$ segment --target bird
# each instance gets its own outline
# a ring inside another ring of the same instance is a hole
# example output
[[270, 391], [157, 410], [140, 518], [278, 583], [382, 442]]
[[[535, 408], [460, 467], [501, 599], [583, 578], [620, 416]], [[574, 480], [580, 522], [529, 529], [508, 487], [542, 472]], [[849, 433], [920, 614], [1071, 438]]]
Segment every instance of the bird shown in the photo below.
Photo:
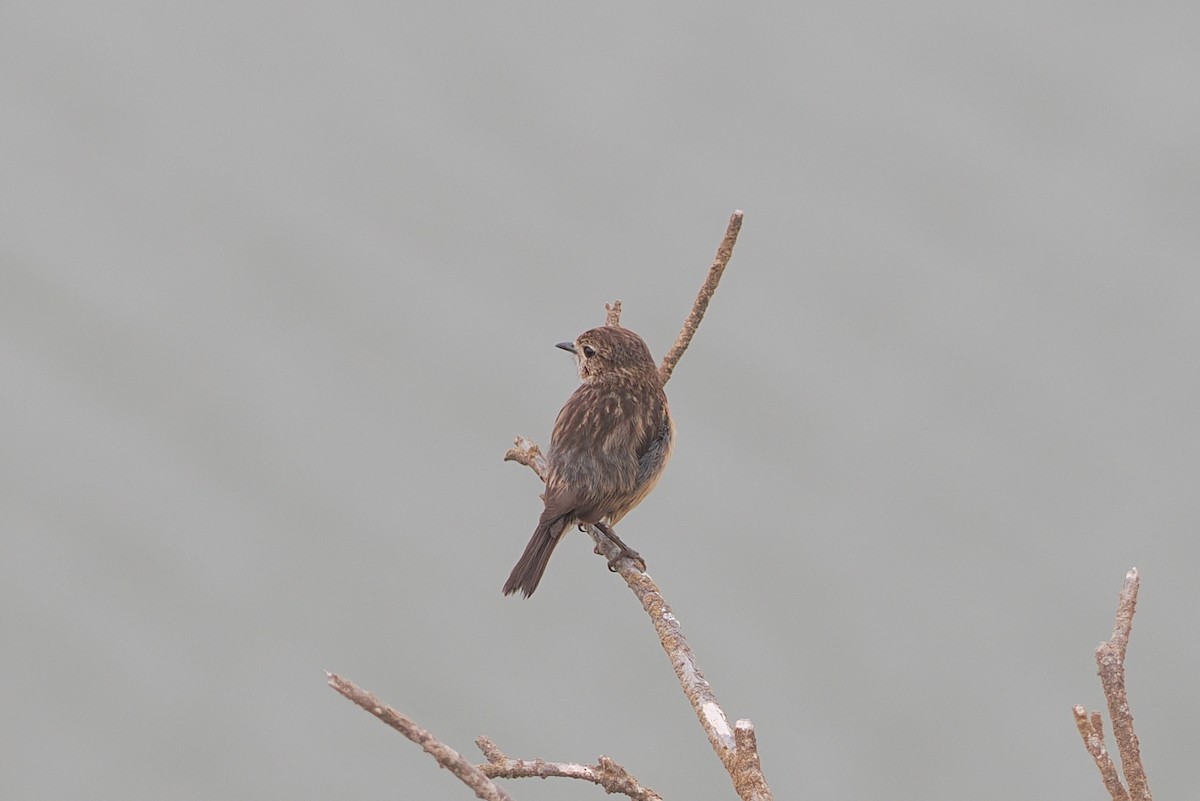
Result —
[[631, 330], [613, 324], [586, 330], [573, 341], [556, 344], [575, 356], [581, 383], [560, 410], [551, 434], [543, 512], [528, 544], [502, 589], [505, 596], [521, 591], [527, 599], [536, 590], [556, 545], [571, 526], [595, 525], [622, 550], [608, 566], [615, 570], [615, 562], [627, 556], [645, 565], [640, 556], [617, 538], [613, 527], [648, 495], [659, 480], [672, 453], [675, 430], [659, 371], [644, 340]]

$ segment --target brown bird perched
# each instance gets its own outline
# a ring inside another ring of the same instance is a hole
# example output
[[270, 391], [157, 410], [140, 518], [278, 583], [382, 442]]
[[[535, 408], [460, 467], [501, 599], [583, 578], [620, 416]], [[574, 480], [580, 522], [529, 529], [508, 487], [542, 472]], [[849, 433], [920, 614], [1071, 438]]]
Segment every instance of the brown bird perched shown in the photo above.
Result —
[[502, 589], [506, 596], [519, 590], [528, 598], [535, 591], [556, 545], [571, 525], [594, 524], [622, 550], [620, 557], [641, 558], [618, 539], [611, 528], [644, 499], [657, 483], [673, 449], [674, 426], [657, 368], [645, 342], [636, 333], [617, 326], [602, 326], [582, 333], [573, 343], [565, 342], [556, 346], [575, 354], [582, 382], [560, 411], [551, 434], [543, 513], [525, 550]]

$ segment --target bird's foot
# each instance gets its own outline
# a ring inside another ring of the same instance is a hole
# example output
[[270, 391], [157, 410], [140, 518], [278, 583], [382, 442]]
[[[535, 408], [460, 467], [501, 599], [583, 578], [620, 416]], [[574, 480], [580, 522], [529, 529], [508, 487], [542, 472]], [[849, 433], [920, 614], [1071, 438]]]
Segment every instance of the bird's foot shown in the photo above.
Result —
[[610, 571], [618, 572], [618, 564], [621, 560], [628, 558], [634, 561], [640, 571], [645, 573], [646, 567], [646, 562], [636, 551], [626, 548], [622, 548], [620, 552], [614, 557], [608, 560], [608, 567]]
[[[640, 571], [645, 572], [646, 568], [646, 563], [639, 553], [626, 545], [609, 525], [597, 522], [596, 527], [614, 544], [620, 549], [618, 554], [607, 561], [610, 571], [616, 572], [618, 563], [623, 559], [628, 558], [636, 563]], [[601, 553], [598, 547], [595, 552]]]

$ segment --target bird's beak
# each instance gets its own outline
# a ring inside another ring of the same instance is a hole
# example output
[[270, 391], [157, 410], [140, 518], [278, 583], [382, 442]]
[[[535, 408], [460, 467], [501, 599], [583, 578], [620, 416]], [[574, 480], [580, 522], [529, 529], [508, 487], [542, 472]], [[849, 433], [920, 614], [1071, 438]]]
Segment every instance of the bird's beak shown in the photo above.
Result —
[[573, 342], [561, 342], [556, 344], [556, 347], [570, 352], [573, 354], [577, 351]]

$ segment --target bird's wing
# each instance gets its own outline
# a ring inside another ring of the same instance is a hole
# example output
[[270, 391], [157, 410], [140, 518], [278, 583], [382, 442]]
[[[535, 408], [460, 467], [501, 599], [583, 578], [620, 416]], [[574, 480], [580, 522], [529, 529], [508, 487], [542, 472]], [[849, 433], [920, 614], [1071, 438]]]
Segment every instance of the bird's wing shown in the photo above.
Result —
[[670, 456], [673, 445], [673, 427], [668, 414], [665, 401], [655, 405], [656, 413], [652, 424], [644, 430], [638, 453], [638, 470], [637, 485], [644, 485], [654, 473], [658, 472]]

